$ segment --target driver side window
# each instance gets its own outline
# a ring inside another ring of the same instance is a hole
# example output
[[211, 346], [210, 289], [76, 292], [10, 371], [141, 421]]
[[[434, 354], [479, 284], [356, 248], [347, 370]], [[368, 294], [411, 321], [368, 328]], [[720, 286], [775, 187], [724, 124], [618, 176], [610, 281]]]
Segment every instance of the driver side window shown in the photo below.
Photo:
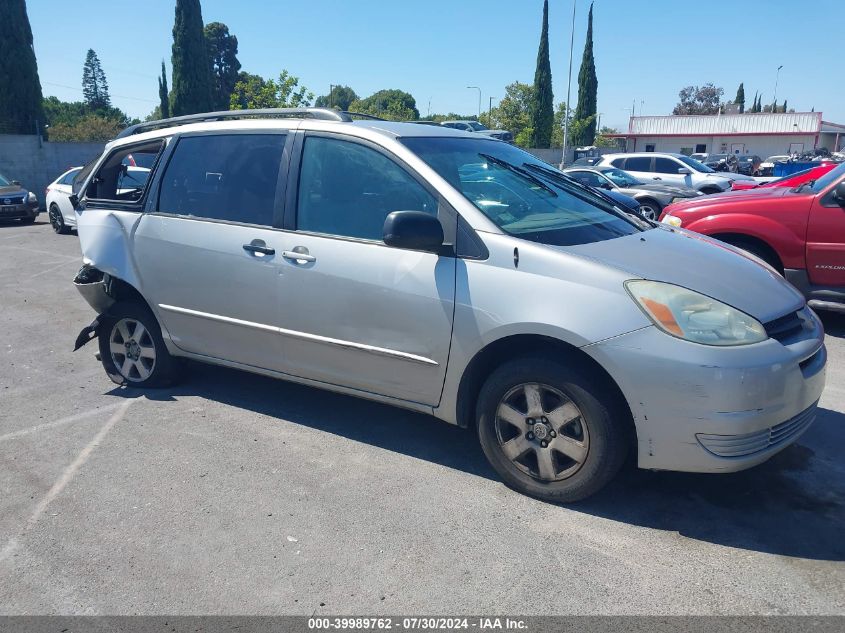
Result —
[[655, 159], [655, 172], [660, 173], [677, 175], [680, 168], [684, 167], [683, 165], [671, 159], [659, 157]]
[[142, 145], [127, 146], [112, 153], [100, 167], [86, 189], [85, 195], [89, 200], [100, 201], [116, 201], [124, 203], [137, 203], [143, 198], [151, 172], [151, 168], [137, 166], [133, 155], [140, 160], [144, 160], [144, 164], [154, 165], [165, 144], [161, 139]]

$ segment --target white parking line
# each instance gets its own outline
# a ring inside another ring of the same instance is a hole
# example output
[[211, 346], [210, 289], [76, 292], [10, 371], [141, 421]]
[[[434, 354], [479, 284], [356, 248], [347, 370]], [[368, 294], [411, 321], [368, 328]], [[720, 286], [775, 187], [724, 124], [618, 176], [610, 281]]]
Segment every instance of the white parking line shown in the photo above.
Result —
[[72, 260], [68, 260], [42, 270], [30, 276], [23, 279], [17, 281], [28, 281], [40, 276], [46, 274], [55, 270], [63, 266], [72, 264], [76, 265], [80, 265], [76, 259]]
[[5, 434], [0, 436], [0, 442], [10, 440], [46, 429], [73, 423], [103, 412], [111, 411], [123, 405], [123, 403], [117, 403], [86, 411], [51, 422], [41, 424]]
[[[79, 454], [74, 461], [70, 464], [37, 505], [28, 520], [21, 534], [33, 527], [51, 502], [58, 496], [88, 459], [93, 451], [102, 441], [116, 423], [122, 419], [133, 400], [127, 400], [117, 406], [117, 410], [108, 420], [84, 449]], [[18, 538], [12, 536], [0, 552], [0, 563], [4, 562], [17, 548]]]
[[5, 246], [4, 249], [12, 249], [21, 250], [25, 251], [29, 253], [37, 253], [50, 256], [57, 257], [61, 257], [65, 258], [69, 260], [77, 260], [81, 262], [82, 258], [81, 254], [79, 255], [72, 256], [54, 252], [30, 248], [26, 247], [12, 246]]

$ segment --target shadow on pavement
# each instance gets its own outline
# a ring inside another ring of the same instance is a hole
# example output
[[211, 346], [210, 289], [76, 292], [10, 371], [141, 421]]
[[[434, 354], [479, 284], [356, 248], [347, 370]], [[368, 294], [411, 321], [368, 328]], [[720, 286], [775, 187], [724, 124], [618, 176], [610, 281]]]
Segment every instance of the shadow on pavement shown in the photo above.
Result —
[[826, 335], [841, 338], [845, 338], [845, 313], [826, 311], [818, 311], [817, 313], [820, 317], [824, 325]]
[[[799, 441], [764, 464], [741, 473], [714, 475], [641, 471], [631, 461], [605, 490], [589, 499], [566, 507], [570, 510], [645, 527], [678, 533], [691, 539], [753, 551], [819, 560], [845, 560], [845, 540], [841, 526], [845, 525], [845, 479], [836, 449], [845, 444], [845, 414], [821, 408], [815, 423]], [[142, 397], [156, 401], [171, 401], [180, 396], [197, 396], [284, 420], [496, 481], [497, 475], [487, 463], [473, 432], [440, 422], [435, 418], [351, 397], [221, 367], [190, 363], [183, 383], [169, 390], [144, 392], [120, 387], [109, 393], [122, 397]], [[828, 453], [818, 456], [808, 445], [823, 447]]]

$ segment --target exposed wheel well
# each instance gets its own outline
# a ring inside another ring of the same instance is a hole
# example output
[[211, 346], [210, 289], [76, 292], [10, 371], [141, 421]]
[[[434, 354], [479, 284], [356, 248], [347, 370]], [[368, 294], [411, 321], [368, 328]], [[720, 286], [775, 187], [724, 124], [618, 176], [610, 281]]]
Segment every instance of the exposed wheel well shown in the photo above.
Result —
[[614, 404], [627, 416], [627, 422], [632, 433], [632, 439], [636, 438], [634, 423], [627, 401], [616, 383], [603, 367], [587, 354], [576, 347], [554, 338], [537, 335], [515, 335], [495, 341], [477, 353], [467, 366], [460, 383], [457, 400], [457, 420], [460, 427], [474, 427], [477, 418], [475, 409], [478, 395], [487, 377], [502, 363], [519, 357], [532, 356], [544, 356], [560, 360], [571, 366], [576, 365], [606, 384], [610, 393], [614, 394]]
[[701, 192], [707, 195], [715, 194], [718, 193], [722, 193], [722, 190], [717, 187], [705, 187], [701, 189]]
[[776, 250], [770, 246], [767, 242], [755, 237], [743, 234], [727, 233], [721, 234], [714, 234], [710, 236], [740, 248], [744, 248], [758, 255], [777, 270], [780, 274], [784, 274], [784, 266]]
[[130, 301], [138, 303], [150, 308], [149, 304], [144, 298], [139, 291], [130, 284], [117, 277], [109, 276], [107, 288], [107, 294], [117, 301]]

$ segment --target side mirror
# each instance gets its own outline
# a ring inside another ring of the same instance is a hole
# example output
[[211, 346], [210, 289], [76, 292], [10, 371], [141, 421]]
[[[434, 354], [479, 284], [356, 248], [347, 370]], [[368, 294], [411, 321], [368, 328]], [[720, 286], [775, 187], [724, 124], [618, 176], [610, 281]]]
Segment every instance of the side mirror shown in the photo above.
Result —
[[404, 249], [438, 252], [444, 241], [444, 234], [442, 225], [436, 217], [428, 213], [420, 211], [393, 211], [386, 217], [383, 227], [383, 239], [386, 245]]
[[16, 180], [12, 180], [11, 183], [12, 185], [21, 186], [21, 185], [20, 181]]
[[845, 179], [837, 184], [833, 191], [833, 199], [841, 206], [845, 206]]
[[683, 175], [689, 175], [692, 173], [690, 169], [683, 167], [679, 168], [678, 167], [677, 173]]

